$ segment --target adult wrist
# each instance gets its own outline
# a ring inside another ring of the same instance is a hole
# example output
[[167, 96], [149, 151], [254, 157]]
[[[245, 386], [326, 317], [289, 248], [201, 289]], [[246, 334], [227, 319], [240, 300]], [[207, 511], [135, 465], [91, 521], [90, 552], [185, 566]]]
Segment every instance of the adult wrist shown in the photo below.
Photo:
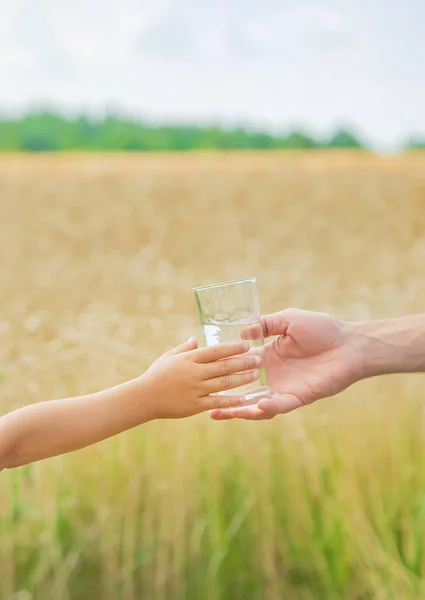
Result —
[[385, 320], [356, 322], [350, 324], [351, 335], [350, 341], [357, 350], [359, 361], [359, 379], [380, 375], [394, 373], [425, 372], [425, 315], [415, 315], [413, 316]]

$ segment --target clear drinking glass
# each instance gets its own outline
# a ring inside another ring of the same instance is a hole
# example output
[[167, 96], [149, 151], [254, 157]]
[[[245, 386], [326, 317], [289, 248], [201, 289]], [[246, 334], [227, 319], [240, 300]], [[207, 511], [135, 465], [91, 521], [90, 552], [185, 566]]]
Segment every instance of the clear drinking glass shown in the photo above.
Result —
[[[249, 278], [240, 280], [198, 287], [193, 289], [203, 332], [207, 346], [242, 341], [241, 332], [255, 325], [251, 339], [246, 340], [253, 347], [260, 347], [264, 345], [264, 338], [260, 318], [260, 312], [256, 278]], [[270, 396], [271, 390], [268, 384], [267, 369], [263, 366], [260, 370], [260, 380], [226, 392], [220, 392], [224, 394], [242, 394], [245, 398], [244, 404], [255, 404], [260, 398]]]

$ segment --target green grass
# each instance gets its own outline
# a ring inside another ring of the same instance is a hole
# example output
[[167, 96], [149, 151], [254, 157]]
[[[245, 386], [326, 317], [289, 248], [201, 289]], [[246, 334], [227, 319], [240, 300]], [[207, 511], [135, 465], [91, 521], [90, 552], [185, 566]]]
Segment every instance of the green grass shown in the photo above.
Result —
[[202, 598], [206, 600], [315, 599], [366, 600], [396, 598], [411, 599], [424, 597], [423, 570], [425, 566], [422, 535], [425, 518], [425, 476], [419, 408], [411, 401], [407, 412], [398, 411], [399, 429], [394, 429], [382, 406], [379, 422], [372, 422], [364, 436], [353, 435], [348, 424], [343, 424], [339, 410], [325, 422], [309, 420], [309, 410], [270, 424], [215, 424], [203, 417], [188, 423], [157, 423], [74, 456], [48, 461], [3, 475], [0, 528], [1, 542], [2, 599], [10, 598], [13, 590], [28, 590], [34, 599], [129, 599], [180, 600]]

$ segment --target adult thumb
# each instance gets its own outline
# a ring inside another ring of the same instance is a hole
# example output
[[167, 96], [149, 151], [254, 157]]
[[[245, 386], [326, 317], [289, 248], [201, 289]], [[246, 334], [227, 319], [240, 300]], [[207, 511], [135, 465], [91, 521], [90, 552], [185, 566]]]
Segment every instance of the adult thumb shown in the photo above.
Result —
[[290, 324], [294, 317], [295, 309], [286, 309], [279, 312], [263, 316], [261, 319], [262, 328], [264, 333], [265, 338], [273, 336], [285, 335], [287, 331]]

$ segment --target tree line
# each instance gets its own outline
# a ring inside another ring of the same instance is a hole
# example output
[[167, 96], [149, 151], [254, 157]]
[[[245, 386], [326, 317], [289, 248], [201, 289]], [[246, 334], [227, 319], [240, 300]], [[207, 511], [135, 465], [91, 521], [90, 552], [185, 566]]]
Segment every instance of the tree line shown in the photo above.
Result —
[[[66, 116], [50, 111], [34, 111], [19, 117], [13, 118], [0, 116], [0, 151], [42, 152], [67, 151], [188, 151], [195, 150], [294, 149], [337, 148], [363, 149], [367, 146], [352, 132], [345, 129], [336, 130], [328, 139], [318, 139], [302, 131], [293, 131], [284, 135], [252, 130], [239, 126], [228, 128], [217, 126], [175, 125], [156, 125], [110, 113], [102, 118], [94, 119], [83, 115], [75, 117]], [[415, 146], [420, 147], [421, 143], [416, 141]]]

